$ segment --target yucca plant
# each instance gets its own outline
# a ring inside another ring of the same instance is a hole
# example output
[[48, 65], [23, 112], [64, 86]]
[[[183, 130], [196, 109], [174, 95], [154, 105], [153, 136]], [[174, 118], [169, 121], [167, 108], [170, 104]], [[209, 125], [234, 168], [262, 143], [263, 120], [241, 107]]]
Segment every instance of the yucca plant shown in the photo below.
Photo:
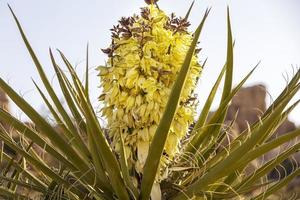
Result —
[[[149, 200], [170, 199], [174, 200], [193, 199], [265, 199], [300, 173], [300, 169], [296, 169], [289, 175], [278, 181], [268, 181], [267, 174], [300, 149], [300, 143], [290, 147], [274, 158], [251, 171], [244, 172], [252, 161], [300, 135], [300, 130], [293, 131], [282, 136], [272, 139], [273, 133], [297, 105], [298, 101], [290, 106], [289, 102], [299, 89], [300, 70], [297, 72], [279, 96], [255, 124], [248, 125], [250, 127], [224, 147], [220, 146], [229, 133], [232, 124], [225, 125], [224, 121], [230, 101], [253, 72], [254, 68], [236, 87], [232, 87], [233, 63], [233, 43], [229, 13], [227, 17], [228, 30], [227, 43], [227, 59], [210, 93], [200, 114], [195, 121], [196, 109], [194, 90], [204, 64], [197, 60], [199, 51], [197, 44], [205, 21], [210, 10], [206, 11], [200, 24], [193, 34], [188, 31], [188, 18], [192, 5], [184, 18], [178, 18], [173, 14], [169, 17], [158, 7], [156, 1], [146, 1], [149, 5], [143, 8], [141, 14], [126, 18], [122, 18], [112, 30], [112, 41], [109, 47], [102, 51], [108, 55], [107, 63], [97, 68], [99, 74], [102, 91], [92, 91], [99, 93], [99, 102], [102, 106], [102, 110], [94, 110], [89, 97], [88, 54], [87, 50], [85, 84], [80, 80], [71, 63], [62, 52], [58, 52], [68, 71], [68, 74], [58, 65], [50, 48], [49, 51], [51, 60], [67, 106], [62, 105], [56, 91], [52, 86], [23, 31], [18, 19], [10, 8], [24, 42], [37, 69], [47, 93], [34, 83], [56, 122], [54, 126], [48, 122], [4, 81], [0, 78], [0, 86], [17, 106], [31, 119], [33, 126], [20, 121], [5, 110], [0, 108], [0, 119], [10, 126], [10, 130], [0, 127], [0, 138], [17, 156], [11, 156], [1, 150], [1, 160], [5, 167], [0, 176], [0, 195], [8, 199], [27, 199], [33, 198], [21, 192], [25, 189], [31, 193], [35, 192], [40, 199], [91, 199]], [[223, 78], [224, 82], [223, 92], [219, 106], [213, 114], [208, 118], [214, 98]], [[57, 165], [51, 164], [35, 151], [38, 146], [49, 156], [56, 161]], [[106, 120], [106, 125], [100, 124], [98, 119], [101, 114]], [[16, 141], [12, 139], [11, 132], [19, 135], [20, 139]]]

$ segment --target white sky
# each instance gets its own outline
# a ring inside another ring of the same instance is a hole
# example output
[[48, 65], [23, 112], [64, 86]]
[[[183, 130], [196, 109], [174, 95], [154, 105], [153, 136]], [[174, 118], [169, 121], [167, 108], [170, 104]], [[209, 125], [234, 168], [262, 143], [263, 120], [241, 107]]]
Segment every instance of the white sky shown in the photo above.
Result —
[[[75, 1], [67, 0], [5, 0], [0, 0], [0, 76], [8, 81], [18, 91], [36, 108], [43, 112], [42, 102], [32, 83], [31, 78], [40, 83], [37, 73], [22, 41], [6, 3], [10, 4], [19, 18], [32, 45], [50, 77], [54, 75], [48, 56], [48, 49], [50, 45], [53, 49], [60, 48], [74, 64], [78, 64], [79, 72], [84, 67], [85, 49], [88, 40], [90, 45], [90, 62], [92, 67], [103, 64], [106, 58], [99, 49], [107, 47], [110, 41], [109, 29], [114, 25], [121, 16], [128, 16], [138, 12], [140, 7], [144, 4], [142, 0], [112, 0], [108, 1], [100, 0], [79, 0]], [[212, 11], [204, 28], [201, 39], [202, 55], [202, 61], [208, 56], [208, 62], [201, 79], [200, 92], [200, 102], [204, 101], [224, 62], [226, 55], [226, 6], [230, 5], [233, 33], [236, 40], [235, 53], [235, 71], [234, 82], [237, 83], [261, 59], [261, 65], [245, 86], [263, 82], [267, 87], [273, 99], [277, 96], [286, 83], [282, 75], [286, 72], [292, 76], [292, 65], [300, 66], [300, 4], [299, 0], [214, 0], [196, 0], [194, 8], [190, 18], [192, 25], [190, 30], [194, 30], [207, 7], [212, 7]], [[169, 13], [174, 12], [178, 15], [184, 15], [190, 4], [191, 0], [160, 0], [159, 7]], [[98, 81], [95, 71], [91, 68], [91, 90], [92, 98], [96, 102], [96, 98], [99, 94]], [[292, 114], [290, 118], [300, 124], [300, 106]], [[16, 114], [21, 113], [12, 106]], [[55, 79], [52, 85], [57, 86]]]

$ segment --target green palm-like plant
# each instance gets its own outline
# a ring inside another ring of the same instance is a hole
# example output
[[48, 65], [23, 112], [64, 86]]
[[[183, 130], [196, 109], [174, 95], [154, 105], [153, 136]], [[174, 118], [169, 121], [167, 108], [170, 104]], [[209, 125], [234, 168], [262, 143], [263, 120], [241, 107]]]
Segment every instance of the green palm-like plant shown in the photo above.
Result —
[[[60, 85], [61, 90], [67, 103], [67, 108], [62, 105], [54, 89], [51, 85], [40, 63], [27, 39], [17, 18], [11, 10], [22, 37], [37, 69], [48, 95], [44, 93], [38, 85], [34, 83], [56, 122], [55, 127], [49, 123], [5, 82], [0, 77], [0, 86], [14, 102], [33, 122], [34, 127], [20, 121], [3, 109], [0, 109], [0, 119], [10, 126], [10, 130], [0, 127], [0, 139], [19, 156], [13, 157], [1, 150], [1, 162], [6, 161], [5, 168], [0, 175], [0, 195], [10, 199], [25, 199], [30, 198], [19, 190], [25, 189], [31, 192], [36, 192], [42, 199], [101, 199], [105, 200], [114, 199], [127, 200], [131, 199], [142, 200], [171, 199], [175, 200], [192, 199], [239, 199], [243, 198], [264, 199], [286, 184], [300, 173], [300, 169], [296, 169], [289, 175], [279, 181], [268, 181], [265, 176], [284, 160], [288, 158], [300, 148], [300, 143], [290, 147], [275, 158], [260, 166], [251, 172], [245, 173], [245, 169], [250, 165], [252, 161], [300, 135], [300, 130], [293, 131], [275, 139], [271, 139], [272, 134], [288, 115], [297, 105], [299, 101], [288, 107], [289, 102], [299, 89], [300, 70], [297, 72], [279, 96], [256, 123], [249, 125], [249, 128], [223, 148], [218, 148], [226, 136], [228, 129], [224, 124], [225, 117], [231, 100], [253, 72], [254, 68], [236, 87], [232, 87], [233, 61], [233, 44], [229, 14], [227, 18], [228, 29], [227, 46], [227, 60], [214, 85], [198, 118], [184, 136], [178, 136], [180, 143], [174, 143], [175, 152], [173, 156], [166, 156], [165, 152], [171, 151], [165, 147], [171, 130], [178, 110], [182, 105], [182, 94], [187, 93], [186, 99], [193, 91], [186, 92], [186, 85], [191, 78], [191, 68], [196, 68], [200, 71], [195, 52], [196, 46], [205, 21], [209, 13], [208, 9], [192, 37], [184, 28], [182, 34], [187, 34], [189, 45], [182, 57], [181, 65], [175, 74], [166, 103], [162, 105], [164, 112], [160, 117], [152, 138], [148, 140], [149, 148], [141, 168], [136, 168], [136, 162], [142, 162], [135, 155], [139, 150], [135, 143], [129, 144], [127, 136], [136, 127], [127, 125], [128, 133], [116, 131], [112, 134], [113, 127], [101, 127], [98, 118], [97, 113], [93, 108], [89, 98], [88, 73], [88, 50], [87, 54], [86, 75], [85, 85], [81, 82], [72, 65], [61, 51], [59, 53], [70, 74], [70, 79], [57, 63], [50, 48], [50, 57]], [[212, 103], [223, 77], [225, 77], [222, 98], [219, 106], [212, 116], [208, 118]], [[50, 164], [40, 155], [36, 152], [34, 146], [38, 146], [58, 163], [56, 167]], [[124, 42], [130, 38], [135, 41], [130, 28], [120, 37], [119, 41]], [[100, 67], [100, 75], [113, 72], [108, 70], [112, 65]], [[165, 17], [153, 4], [142, 11], [147, 13], [148, 8]], [[18, 143], [11, 138], [11, 130], [21, 138]], [[109, 89], [104, 89], [105, 93], [99, 97], [106, 99], [111, 94]], [[151, 20], [144, 17], [140, 24], [146, 25]], [[102, 85], [111, 80], [105, 75], [102, 80]], [[117, 105], [112, 101], [105, 104], [106, 108]], [[181, 21], [186, 23], [191, 8]], [[138, 126], [140, 131], [147, 126]], [[109, 110], [117, 113], [118, 108]], [[125, 105], [125, 112], [131, 111]], [[165, 76], [173, 75], [168, 71]], [[119, 52], [126, 51], [120, 47]], [[193, 89], [194, 82], [190, 82]], [[164, 170], [164, 177], [160, 176]], [[108, 115], [104, 115], [110, 120]]]

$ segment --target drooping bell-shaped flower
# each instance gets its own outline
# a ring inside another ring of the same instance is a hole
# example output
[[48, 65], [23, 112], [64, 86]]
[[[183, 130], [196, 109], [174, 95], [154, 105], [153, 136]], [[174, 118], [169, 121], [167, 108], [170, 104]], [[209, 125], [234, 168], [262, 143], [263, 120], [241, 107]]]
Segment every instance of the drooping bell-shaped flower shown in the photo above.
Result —
[[[151, 4], [142, 9], [140, 15], [136, 15], [127, 18], [123, 17], [118, 24], [111, 29], [112, 33], [112, 40], [111, 45], [102, 51], [109, 56], [106, 65], [98, 68], [103, 92], [99, 99], [103, 102], [102, 114], [107, 120], [107, 126], [112, 147], [116, 152], [120, 152], [120, 135], [124, 139], [125, 151], [131, 170], [141, 174], [148, 154], [149, 147], [163, 113], [173, 84], [182, 65], [192, 40], [192, 35], [187, 29], [189, 25], [188, 21], [184, 18], [178, 18], [173, 14], [169, 17], [155, 5]], [[194, 90], [201, 71], [201, 67], [197, 57], [198, 49], [192, 59], [191, 68], [181, 97], [181, 101], [171, 127], [166, 144], [162, 161], [162, 166], [166, 166], [167, 163], [174, 158], [180, 147], [180, 141], [186, 135], [191, 124], [195, 113]]]

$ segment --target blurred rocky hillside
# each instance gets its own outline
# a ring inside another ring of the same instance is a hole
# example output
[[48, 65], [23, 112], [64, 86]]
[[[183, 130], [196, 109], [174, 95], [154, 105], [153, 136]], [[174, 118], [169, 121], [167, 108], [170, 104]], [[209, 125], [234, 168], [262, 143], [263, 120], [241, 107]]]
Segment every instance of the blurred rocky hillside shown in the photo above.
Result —
[[[227, 122], [232, 122], [230, 121], [235, 120], [233, 132], [236, 132], [233, 134], [238, 134], [247, 129], [248, 125], [253, 123], [258, 120], [267, 109], [266, 100], [266, 96], [267, 94], [265, 86], [261, 85], [254, 85], [256, 86], [242, 88], [233, 99], [228, 111], [228, 114], [226, 118]], [[294, 130], [297, 128], [295, 124], [288, 119], [286, 119], [282, 124], [275, 132], [274, 137], [282, 135], [286, 133]], [[296, 142], [300, 140], [298, 139], [281, 148], [268, 154], [264, 159], [268, 160], [276, 155], [279, 151], [283, 150], [289, 146], [293, 145]], [[300, 154], [297, 154], [296, 157], [300, 164]]]

